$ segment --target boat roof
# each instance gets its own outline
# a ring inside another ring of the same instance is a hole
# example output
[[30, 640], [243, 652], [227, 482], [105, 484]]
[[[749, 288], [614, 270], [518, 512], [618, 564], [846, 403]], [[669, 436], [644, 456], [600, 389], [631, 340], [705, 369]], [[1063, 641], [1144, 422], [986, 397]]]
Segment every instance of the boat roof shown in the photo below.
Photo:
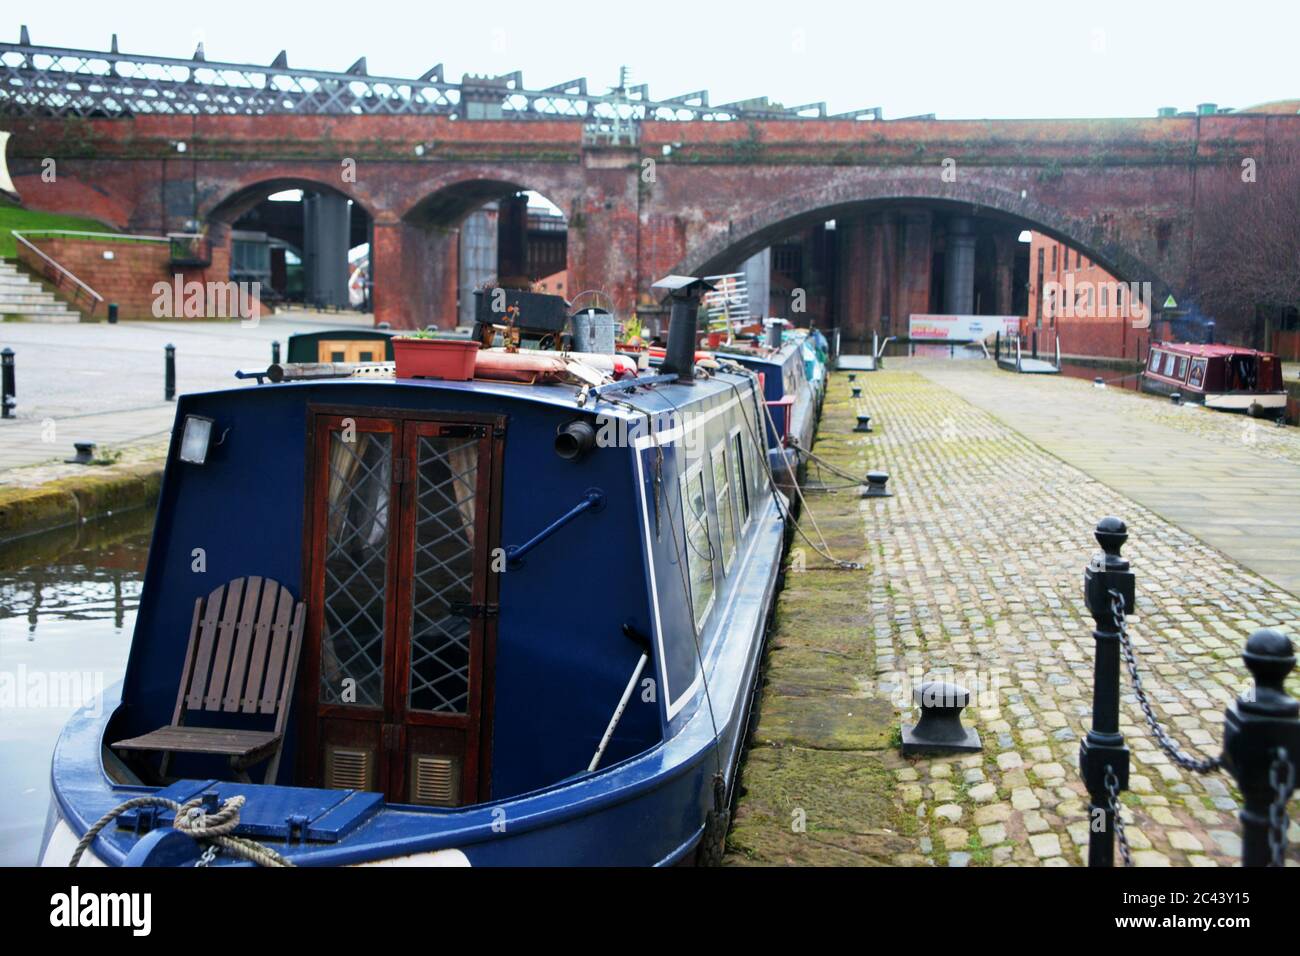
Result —
[[1223, 357], [1234, 355], [1271, 356], [1274, 354], [1249, 348], [1223, 344], [1205, 344], [1161, 342], [1151, 347], [1202, 357]]
[[[598, 413], [607, 417], [635, 418], [637, 414], [627, 407], [626, 401], [650, 411], [663, 411], [681, 408], [723, 392], [730, 392], [735, 386], [749, 380], [744, 376], [720, 368], [706, 377], [697, 377], [692, 385], [660, 382], [636, 384], [636, 380], [626, 380], [616, 384], [629, 386], [614, 390], [610, 395], [614, 402], [607, 401], [604, 396], [589, 398], [585, 404], [579, 405], [581, 386], [565, 383], [540, 383], [532, 384], [483, 379], [461, 381], [415, 378], [361, 377], [297, 380], [251, 386], [241, 390], [253, 393], [285, 389], [354, 388], [358, 386], [408, 387], [439, 392], [468, 392], [565, 409], [576, 412]], [[183, 398], [229, 392], [227, 388], [187, 394]]]

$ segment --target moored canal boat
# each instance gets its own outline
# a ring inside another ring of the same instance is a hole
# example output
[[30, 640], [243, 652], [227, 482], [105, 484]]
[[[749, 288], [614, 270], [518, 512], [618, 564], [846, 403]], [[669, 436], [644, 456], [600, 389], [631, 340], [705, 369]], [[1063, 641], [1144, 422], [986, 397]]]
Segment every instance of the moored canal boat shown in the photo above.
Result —
[[1166, 395], [1179, 394], [1183, 400], [1197, 402], [1217, 410], [1249, 413], [1258, 417], [1270, 417], [1283, 413], [1288, 399], [1283, 384], [1281, 363], [1274, 354], [1229, 345], [1162, 342], [1151, 346], [1146, 364], [1141, 376], [1143, 391]]
[[761, 377], [766, 407], [767, 452], [771, 469], [779, 488], [789, 496], [804, 478], [807, 462], [798, 449], [811, 450], [824, 391], [825, 361], [814, 366], [823, 372], [817, 385], [808, 378], [808, 359], [816, 357], [816, 351], [807, 347], [807, 332], [782, 335], [778, 344], [738, 341], [719, 347], [715, 352], [719, 359], [735, 362]]
[[[298, 380], [180, 398], [130, 655], [122, 685], [71, 718], [56, 747], [42, 863], [64, 866], [91, 823], [136, 797], [168, 799], [172, 805], [127, 808], [95, 836], [80, 865], [190, 865], [205, 846], [173, 825], [177, 805], [217, 807], [242, 797], [236, 831], [296, 865], [668, 864], [720, 854], [779, 565], [786, 522], [765, 461], [763, 400], [754, 374], [734, 369], [695, 373], [693, 320], [699, 285], [681, 280], [667, 285], [682, 320], [657, 374], [609, 373], [571, 353], [556, 382], [503, 381], [508, 352], [484, 350], [469, 381], [400, 378], [366, 365], [349, 377]], [[212, 864], [240, 862], [222, 850]]]

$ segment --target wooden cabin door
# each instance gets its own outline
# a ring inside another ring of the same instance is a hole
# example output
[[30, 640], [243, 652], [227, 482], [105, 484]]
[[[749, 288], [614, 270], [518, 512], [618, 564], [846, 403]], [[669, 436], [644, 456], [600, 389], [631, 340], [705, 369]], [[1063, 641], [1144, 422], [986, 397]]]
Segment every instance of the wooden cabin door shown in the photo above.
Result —
[[316, 413], [313, 428], [313, 473], [309, 529], [308, 667], [303, 713], [316, 716], [304, 735], [306, 776], [316, 785], [383, 791], [392, 802], [453, 806], [486, 798], [490, 654], [495, 625], [495, 587], [488, 570], [497, 527], [493, 505], [499, 452], [495, 422]]

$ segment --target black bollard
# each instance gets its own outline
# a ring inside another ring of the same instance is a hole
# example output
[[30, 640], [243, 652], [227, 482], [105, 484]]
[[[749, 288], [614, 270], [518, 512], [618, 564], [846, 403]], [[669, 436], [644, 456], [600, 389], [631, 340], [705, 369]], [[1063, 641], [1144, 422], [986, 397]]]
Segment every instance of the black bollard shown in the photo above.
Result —
[[887, 484], [889, 480], [889, 475], [882, 471], [874, 470], [867, 473], [867, 484], [860, 487], [860, 498], [886, 498], [894, 496], [887, 489]]
[[271, 344], [271, 363], [277, 365], [281, 363], [281, 348], [279, 340], [273, 340]]
[[1254, 688], [1240, 695], [1225, 713], [1223, 764], [1236, 781], [1244, 802], [1238, 816], [1242, 826], [1243, 866], [1279, 865], [1286, 845], [1285, 805], [1295, 787], [1295, 763], [1300, 757], [1300, 703], [1286, 694], [1283, 683], [1296, 664], [1292, 642], [1279, 632], [1265, 629], [1255, 631], [1246, 642], [1243, 658], [1254, 680]]
[[853, 430], [856, 433], [872, 433], [873, 431], [870, 424], [871, 416], [865, 413], [861, 413], [856, 416], [857, 422]]
[[11, 348], [7, 347], [0, 351], [0, 417], [7, 418], [12, 418], [16, 402], [15, 368], [15, 353]]
[[108, 304], [107, 319], [108, 324], [117, 324], [118, 320], [119, 307], [117, 303], [112, 303]]
[[902, 725], [900, 753], [904, 756], [968, 752], [979, 752], [983, 748], [977, 731], [962, 726], [960, 714], [970, 703], [971, 693], [959, 685], [944, 682], [933, 681], [922, 684], [914, 693], [914, 699], [922, 711], [916, 725]]
[[165, 379], [164, 388], [166, 401], [171, 401], [175, 399], [176, 383], [175, 356], [176, 347], [170, 343], [165, 346]]
[[1088, 862], [1089, 867], [1108, 867], [1114, 864], [1114, 815], [1111, 809], [1111, 785], [1119, 792], [1127, 789], [1129, 773], [1129, 752], [1119, 731], [1120, 669], [1121, 646], [1118, 622], [1113, 608], [1111, 592], [1116, 590], [1122, 596], [1125, 616], [1134, 611], [1135, 580], [1128, 561], [1120, 556], [1120, 551], [1127, 538], [1126, 524], [1117, 517], [1109, 516], [1098, 522], [1094, 534], [1103, 551], [1094, 556], [1084, 573], [1084, 597], [1095, 624], [1093, 635], [1096, 645], [1092, 724], [1080, 748], [1079, 765], [1082, 778], [1090, 797], [1090, 832]]
[[851, 398], [861, 398], [861, 387], [854, 386], [851, 390]]

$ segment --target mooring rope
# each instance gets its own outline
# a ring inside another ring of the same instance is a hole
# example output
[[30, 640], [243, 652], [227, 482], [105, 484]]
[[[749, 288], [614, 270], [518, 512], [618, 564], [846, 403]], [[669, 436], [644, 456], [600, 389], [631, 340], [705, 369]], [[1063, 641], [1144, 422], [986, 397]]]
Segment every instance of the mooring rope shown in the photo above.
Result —
[[146, 807], [160, 807], [175, 812], [173, 827], [201, 843], [205, 842], [209, 845], [196, 865], [208, 865], [218, 848], [224, 849], [234, 856], [265, 867], [290, 867], [295, 865], [277, 852], [255, 841], [232, 835], [240, 820], [240, 809], [247, 800], [242, 794], [225, 799], [219, 809], [212, 813], [205, 812], [201, 796], [182, 803], [161, 796], [146, 796], [129, 799], [106, 813], [93, 824], [80, 839], [69, 863], [70, 868], [77, 867], [82, 856], [103, 829], [120, 815], [130, 810]]
[[860, 487], [869, 483], [864, 476], [856, 476], [832, 463], [803, 446], [795, 436], [789, 436], [789, 443], [796, 451], [818, 466], [819, 470], [823, 468], [835, 475], [848, 480], [842, 485], [831, 485], [823, 483], [820, 487], [809, 487], [807, 491], [826, 491], [843, 490]]

